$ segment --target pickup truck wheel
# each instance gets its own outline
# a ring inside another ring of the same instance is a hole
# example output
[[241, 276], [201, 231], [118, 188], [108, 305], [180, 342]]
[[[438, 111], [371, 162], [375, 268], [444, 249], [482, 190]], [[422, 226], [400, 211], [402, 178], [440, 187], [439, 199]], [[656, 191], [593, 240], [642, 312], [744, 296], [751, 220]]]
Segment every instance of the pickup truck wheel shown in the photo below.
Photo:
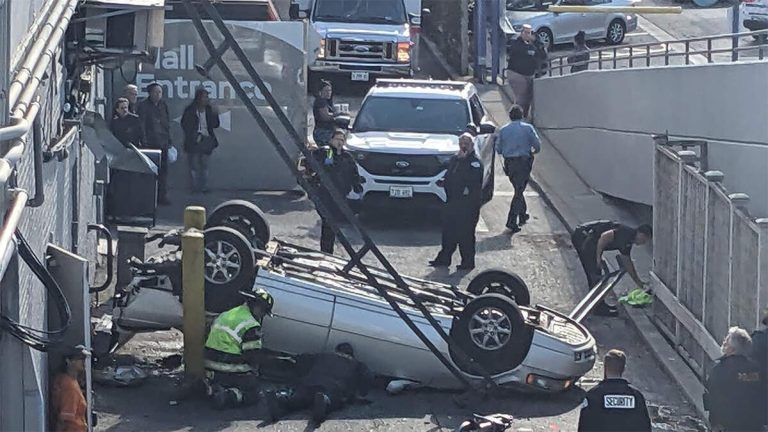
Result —
[[268, 241], [271, 239], [271, 231], [270, 226], [264, 214], [259, 207], [252, 203], [244, 200], [231, 200], [223, 203], [216, 207], [209, 217], [206, 226], [208, 228], [219, 226], [224, 226], [233, 228], [242, 233], [254, 248], [263, 249]]
[[205, 230], [205, 266], [204, 270], [205, 286], [205, 305], [208, 312], [220, 313], [242, 303], [243, 299], [239, 293], [240, 290], [249, 289], [252, 285], [256, 276], [255, 259], [253, 251], [249, 242], [244, 235], [235, 229], [223, 226], [216, 226]]
[[521, 277], [516, 274], [496, 269], [484, 271], [474, 277], [467, 287], [468, 292], [476, 295], [480, 295], [490, 293], [500, 294], [513, 299], [517, 305], [526, 306], [530, 305], [530, 293], [527, 286]]
[[525, 323], [523, 316], [513, 301], [503, 295], [490, 293], [482, 295], [472, 300], [464, 309], [453, 323], [450, 334], [452, 340], [451, 357], [458, 367], [465, 372], [476, 375], [480, 373], [476, 365], [466, 362], [454, 353], [457, 346], [466, 354], [472, 358], [489, 374], [496, 374], [512, 370], [522, 362], [529, 350], [533, 332]]

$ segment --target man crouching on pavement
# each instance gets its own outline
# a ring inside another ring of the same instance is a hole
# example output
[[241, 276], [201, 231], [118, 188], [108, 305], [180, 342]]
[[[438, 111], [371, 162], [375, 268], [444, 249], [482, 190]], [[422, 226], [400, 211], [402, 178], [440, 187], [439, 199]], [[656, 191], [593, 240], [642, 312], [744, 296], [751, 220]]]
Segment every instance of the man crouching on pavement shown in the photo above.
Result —
[[259, 386], [257, 382], [257, 375], [259, 364], [267, 360], [280, 359], [279, 354], [263, 348], [261, 326], [264, 317], [271, 314], [274, 300], [270, 293], [260, 287], [253, 290], [239, 292], [245, 297], [245, 303], [219, 315], [212, 324], [205, 346], [206, 391], [216, 409], [234, 408], [246, 405], [255, 405], [259, 399]]
[[302, 376], [298, 384], [275, 392], [269, 392], [265, 396], [270, 423], [274, 422], [292, 412], [312, 407], [312, 420], [315, 425], [322, 423], [330, 412], [341, 408], [345, 405], [354, 401], [357, 396], [365, 396], [372, 382], [372, 375], [365, 365], [354, 358], [354, 352], [352, 346], [347, 343], [340, 343], [334, 353], [307, 354], [298, 356], [296, 360], [296, 367]]
[[450, 159], [442, 185], [445, 190], [447, 199], [443, 216], [441, 249], [436, 258], [428, 263], [432, 267], [446, 267], [450, 266], [451, 259], [458, 245], [461, 257], [461, 263], [456, 270], [472, 270], [475, 266], [475, 230], [478, 222], [482, 200], [483, 165], [475, 154], [473, 136], [469, 133], [465, 133], [459, 137], [459, 152]]

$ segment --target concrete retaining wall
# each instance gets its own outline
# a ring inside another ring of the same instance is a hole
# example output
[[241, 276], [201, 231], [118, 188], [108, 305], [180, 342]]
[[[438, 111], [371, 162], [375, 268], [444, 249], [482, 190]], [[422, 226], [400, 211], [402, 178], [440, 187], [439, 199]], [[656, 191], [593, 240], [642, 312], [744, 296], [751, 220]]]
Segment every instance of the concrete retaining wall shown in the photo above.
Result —
[[768, 128], [768, 81], [762, 78], [768, 74], [768, 62], [747, 63], [592, 71], [559, 77], [542, 78], [535, 81], [534, 108], [535, 122], [583, 178], [593, 187], [603, 193], [646, 204], [652, 204], [653, 143], [649, 135], [668, 133], [673, 137], [689, 137], [708, 140], [710, 168], [726, 172], [724, 185], [731, 191], [748, 193], [752, 199], [750, 209], [756, 214], [768, 216]]

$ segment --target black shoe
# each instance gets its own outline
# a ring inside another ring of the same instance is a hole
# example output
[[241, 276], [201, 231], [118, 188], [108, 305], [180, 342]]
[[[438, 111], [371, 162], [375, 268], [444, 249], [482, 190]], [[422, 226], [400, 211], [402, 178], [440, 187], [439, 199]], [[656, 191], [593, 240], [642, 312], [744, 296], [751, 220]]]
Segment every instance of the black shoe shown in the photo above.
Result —
[[450, 262], [441, 261], [437, 259], [434, 260], [430, 261], [429, 261], [428, 265], [432, 267], [448, 267], [450, 266]]
[[517, 233], [521, 231], [521, 228], [517, 225], [513, 224], [510, 224], [506, 225], [506, 227], [509, 232], [513, 234]]
[[526, 213], [527, 214], [520, 215], [519, 218], [519, 224], [520, 226], [525, 225], [530, 218], [530, 215]]
[[474, 269], [476, 265], [472, 264], [467, 264], [463, 263], [457, 266], [457, 270], [462, 271], [470, 271]]
[[314, 424], [317, 425], [321, 424], [326, 418], [329, 410], [330, 401], [326, 395], [322, 393], [318, 392], [314, 396], [311, 414], [311, 418]]
[[606, 304], [603, 304], [596, 307], [595, 312], [594, 310], [595, 315], [607, 317], [615, 317], [619, 315], [617, 307]]

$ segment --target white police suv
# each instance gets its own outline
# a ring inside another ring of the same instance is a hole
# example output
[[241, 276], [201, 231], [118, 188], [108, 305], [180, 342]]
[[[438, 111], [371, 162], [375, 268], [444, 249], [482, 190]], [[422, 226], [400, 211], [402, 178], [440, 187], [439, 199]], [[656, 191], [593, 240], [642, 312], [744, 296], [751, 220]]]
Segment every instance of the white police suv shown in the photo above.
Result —
[[440, 180], [444, 177], [448, 160], [458, 151], [458, 137], [470, 127], [476, 131], [475, 150], [484, 167], [483, 199], [485, 203], [492, 198], [494, 185], [493, 165], [494, 159], [492, 136], [496, 126], [487, 114], [473, 85], [465, 82], [400, 79], [379, 79], [366, 95], [347, 140], [347, 148], [353, 155], [363, 179], [363, 192], [349, 197], [361, 200], [360, 205], [378, 204], [391, 200], [411, 200], [422, 197], [435, 202], [445, 202], [446, 196]]

